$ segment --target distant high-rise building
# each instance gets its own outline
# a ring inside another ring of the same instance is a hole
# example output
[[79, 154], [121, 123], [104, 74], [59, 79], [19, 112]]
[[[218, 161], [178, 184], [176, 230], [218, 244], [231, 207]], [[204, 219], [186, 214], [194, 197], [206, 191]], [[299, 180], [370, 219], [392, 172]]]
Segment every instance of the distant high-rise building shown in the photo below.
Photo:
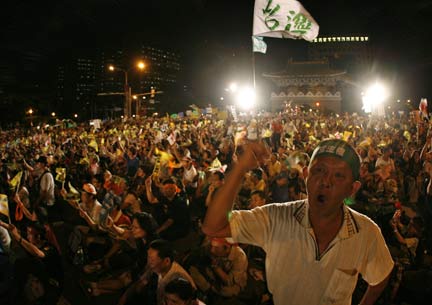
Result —
[[111, 92], [123, 92], [124, 88], [124, 73], [119, 70], [117, 71], [110, 71], [108, 66], [112, 65], [115, 67], [125, 70], [130, 69], [125, 64], [125, 51], [118, 49], [116, 50], [104, 50], [100, 52], [98, 59], [97, 69], [98, 81], [97, 89], [98, 93]]
[[59, 105], [63, 105], [66, 97], [65, 84], [65, 66], [58, 66], [57, 69], [57, 91], [56, 89], [57, 95], [56, 93], [57, 103]]
[[67, 62], [63, 65], [58, 67], [57, 72], [57, 103], [56, 107], [62, 111], [64, 116], [70, 116], [74, 113], [78, 112], [82, 113], [82, 117], [91, 117], [94, 110], [94, 104], [96, 93], [96, 69], [95, 60], [90, 56], [86, 56], [80, 55]]
[[[164, 91], [164, 96], [175, 87], [179, 79], [181, 70], [180, 55], [170, 50], [146, 46], [139, 46], [138, 51], [126, 50], [121, 49], [101, 51], [98, 58], [98, 67], [97, 69], [98, 81], [97, 87], [98, 95], [96, 111], [103, 116], [112, 116], [117, 112], [122, 113], [124, 105], [125, 79], [127, 73], [128, 84], [131, 88], [131, 92], [133, 96], [138, 95], [138, 98], [132, 100], [131, 108], [132, 114], [136, 113], [138, 108], [145, 111], [156, 106], [150, 103], [160, 102], [161, 97], [157, 92]], [[142, 61], [145, 65], [145, 69], [140, 69], [136, 66], [138, 61]], [[156, 92], [154, 97], [149, 96], [151, 92]], [[111, 65], [115, 68], [112, 70], [108, 69]], [[147, 102], [142, 101], [145, 96]], [[143, 107], [137, 106], [137, 103]]]
[[0, 95], [4, 94], [8, 85], [9, 87], [11, 83], [15, 81], [15, 77], [10, 71], [12, 70], [10, 64], [9, 64], [6, 62], [0, 62]]
[[[164, 94], [177, 84], [181, 68], [179, 55], [171, 51], [144, 46], [139, 48], [139, 52], [121, 49], [104, 49], [92, 55], [93, 51], [82, 51], [57, 68], [57, 108], [66, 115], [80, 112], [82, 117], [113, 117], [123, 114], [125, 85], [125, 78], [127, 73], [128, 81], [132, 94], [150, 93], [153, 88], [156, 92], [164, 90]], [[142, 60], [146, 67], [142, 70], [136, 68], [136, 60]], [[135, 100], [133, 100], [132, 113], [136, 112]], [[111, 65], [114, 69], [110, 70]]]
[[140, 90], [149, 90], [150, 87], [155, 87], [160, 89], [164, 89], [177, 83], [181, 69], [181, 60], [180, 55], [171, 51], [142, 45], [140, 54], [147, 66], [145, 73], [142, 76], [140, 80]]

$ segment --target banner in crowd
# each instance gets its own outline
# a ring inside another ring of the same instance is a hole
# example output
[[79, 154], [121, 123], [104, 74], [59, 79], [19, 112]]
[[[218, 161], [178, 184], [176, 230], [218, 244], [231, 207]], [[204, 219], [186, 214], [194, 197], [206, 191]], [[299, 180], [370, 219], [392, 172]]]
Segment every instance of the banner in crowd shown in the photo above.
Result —
[[61, 182], [65, 182], [66, 180], [66, 168], [56, 168], [56, 175], [55, 180]]
[[97, 152], [98, 152], [99, 148], [98, 150], [98, 145], [95, 139], [96, 138], [90, 138], [90, 143], [87, 145], [92, 148]]
[[319, 26], [312, 16], [309, 13], [302, 5], [301, 3], [295, 0], [256, 0], [255, 2], [253, 26], [253, 36], [259, 36], [279, 38], [304, 39], [308, 41], [312, 41], [318, 36], [319, 30]]
[[9, 219], [9, 214], [8, 199], [7, 195], [3, 194], [0, 194], [0, 214], [2, 214], [8, 217]]
[[19, 188], [21, 181], [23, 173], [23, 171], [19, 171], [14, 177], [14, 178], [9, 181], [10, 189], [14, 192], [19, 190]]
[[228, 112], [226, 111], [218, 111], [217, 114], [217, 119], [220, 120], [227, 120], [228, 118]]

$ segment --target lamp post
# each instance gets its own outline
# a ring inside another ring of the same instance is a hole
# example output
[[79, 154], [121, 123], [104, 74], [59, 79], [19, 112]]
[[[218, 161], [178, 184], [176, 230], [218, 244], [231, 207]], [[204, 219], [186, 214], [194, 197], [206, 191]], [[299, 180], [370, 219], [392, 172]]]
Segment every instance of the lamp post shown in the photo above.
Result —
[[[124, 115], [127, 119], [127, 117], [131, 117], [132, 111], [132, 102], [131, 87], [129, 84], [128, 78], [128, 74], [129, 70], [125, 69], [122, 69], [113, 65], [111, 65], [107, 68], [111, 71], [113, 71], [118, 70], [123, 72], [124, 74], [124, 97], [125, 95], [124, 104]], [[144, 70], [145, 68], [145, 63], [141, 61], [137, 63], [136, 67], [140, 70]]]
[[31, 107], [27, 112], [28, 116], [29, 114], [30, 120], [30, 126], [33, 127], [33, 115], [34, 111]]

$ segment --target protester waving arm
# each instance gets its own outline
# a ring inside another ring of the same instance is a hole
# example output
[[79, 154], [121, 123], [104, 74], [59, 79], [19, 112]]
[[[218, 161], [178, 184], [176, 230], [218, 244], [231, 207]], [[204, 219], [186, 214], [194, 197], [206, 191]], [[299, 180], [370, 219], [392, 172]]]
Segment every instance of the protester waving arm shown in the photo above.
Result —
[[224, 184], [214, 196], [209, 204], [202, 229], [205, 234], [214, 237], [224, 237], [231, 236], [231, 231], [229, 225], [229, 218], [234, 200], [240, 188], [243, 178], [248, 171], [262, 164], [269, 154], [268, 150], [263, 143], [249, 143], [241, 146], [242, 153], [237, 162], [227, 176]]

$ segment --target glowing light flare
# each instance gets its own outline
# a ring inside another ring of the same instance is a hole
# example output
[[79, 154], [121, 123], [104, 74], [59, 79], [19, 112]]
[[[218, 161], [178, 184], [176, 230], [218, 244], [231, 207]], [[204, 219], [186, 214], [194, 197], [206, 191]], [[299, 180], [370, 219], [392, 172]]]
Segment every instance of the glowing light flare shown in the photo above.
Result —
[[382, 84], [376, 83], [369, 87], [363, 95], [362, 99], [363, 101], [363, 109], [366, 113], [370, 113], [381, 106], [382, 103], [387, 99], [388, 95], [389, 95], [387, 90]]
[[241, 88], [236, 96], [236, 103], [239, 108], [243, 110], [248, 110], [252, 109], [255, 105], [256, 101], [256, 96], [255, 91], [253, 88], [249, 87], [243, 87], [245, 88]]
[[229, 91], [233, 92], [233, 93], [237, 92], [238, 88], [237, 84], [235, 83], [231, 83], [229, 86]]
[[144, 62], [141, 61], [137, 63], [137, 67], [142, 70], [146, 68], [144, 67], [146, 67]]

